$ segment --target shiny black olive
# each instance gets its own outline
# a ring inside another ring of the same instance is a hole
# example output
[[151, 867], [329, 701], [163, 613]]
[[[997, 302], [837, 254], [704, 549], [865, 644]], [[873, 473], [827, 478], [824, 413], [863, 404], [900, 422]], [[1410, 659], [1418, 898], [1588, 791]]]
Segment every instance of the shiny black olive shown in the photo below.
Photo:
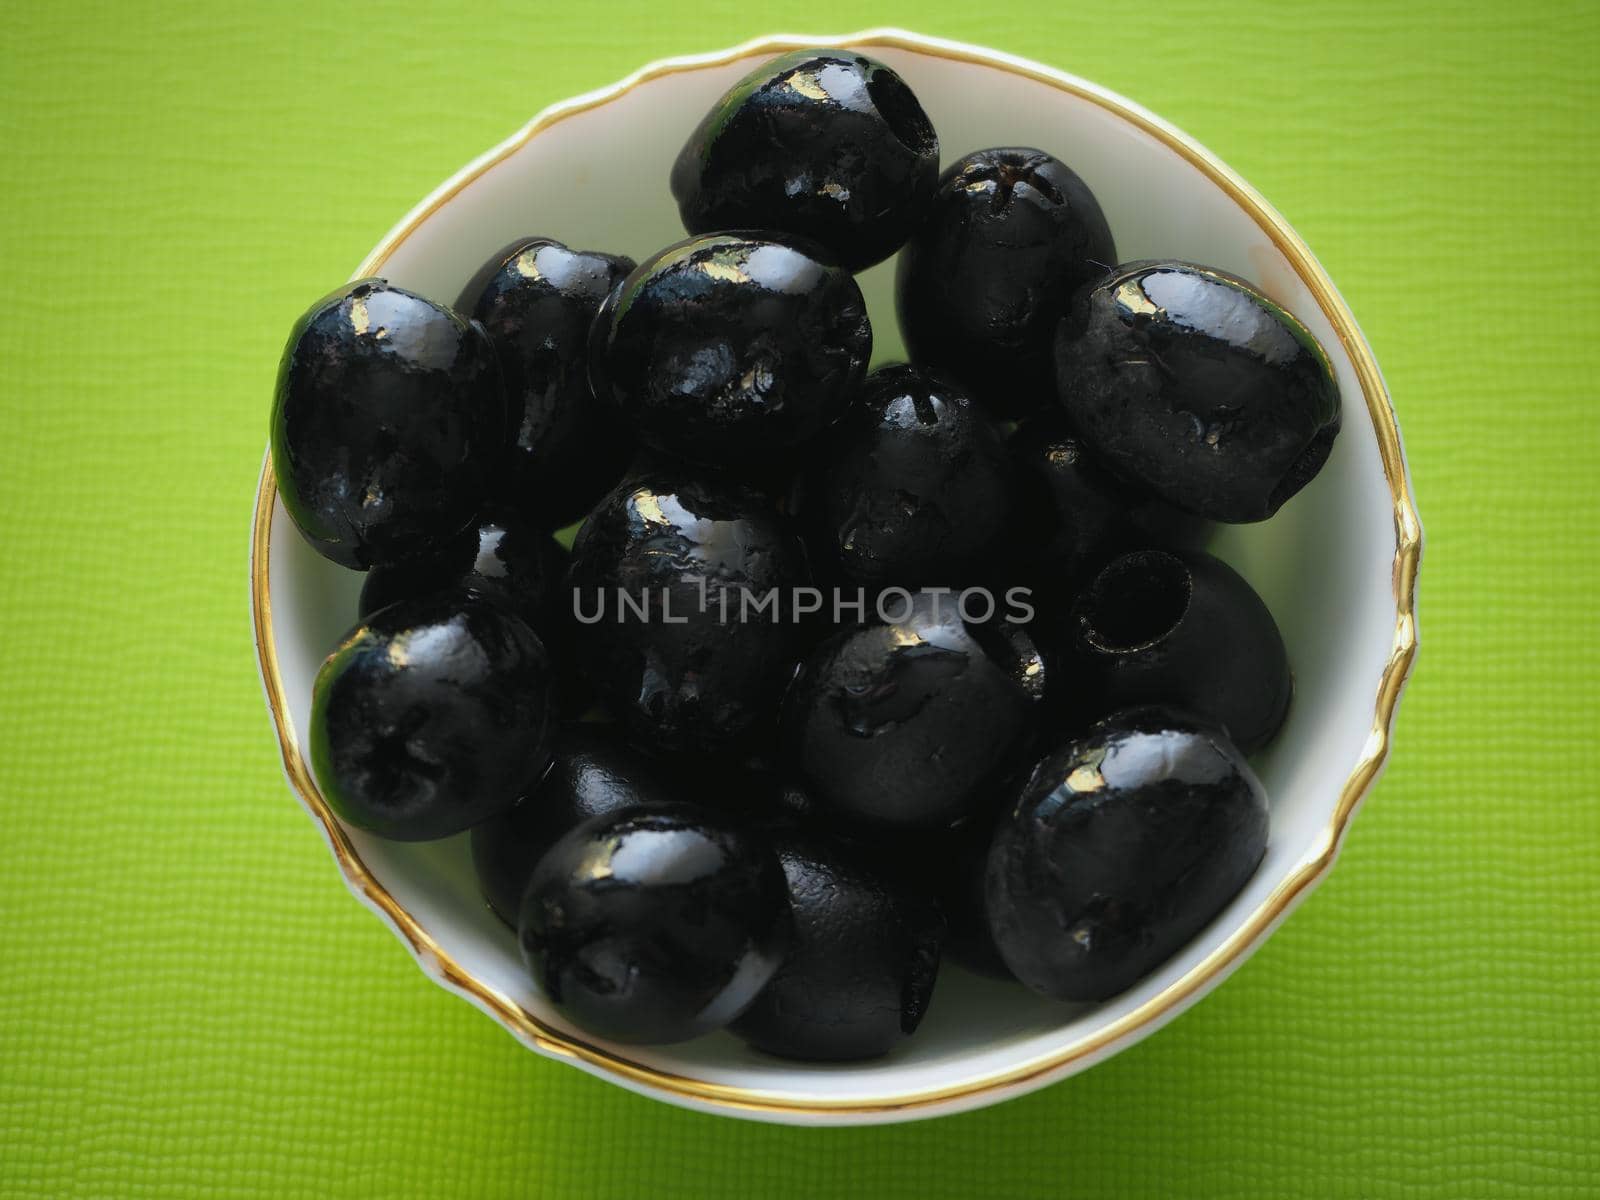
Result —
[[351, 632], [322, 666], [315, 682], [310, 726], [312, 764], [328, 804], [346, 822], [395, 840], [426, 840], [454, 835], [509, 808], [539, 777], [548, 760], [551, 705], [550, 666], [544, 648], [529, 626], [497, 601], [466, 593], [441, 593], [407, 599], [385, 607]]
[[591, 251], [577, 251], [549, 238], [524, 238], [496, 253], [463, 289], [457, 308], [482, 323], [495, 349], [504, 376], [511, 433], [511, 458], [499, 490], [504, 499], [547, 531], [577, 521], [620, 478], [634, 448], [627, 429], [608, 416], [597, 402], [589, 384], [588, 349], [591, 325], [603, 300], [635, 266], [633, 259]]
[[594, 817], [567, 833], [541, 858], [532, 875], [521, 906], [518, 927], [524, 958], [538, 983], [563, 1015], [586, 1031], [618, 1042], [661, 1043], [685, 1040], [722, 1027], [740, 1014], [774, 975], [788, 948], [793, 930], [783, 872], [764, 838], [690, 805], [636, 807]]
[[881, 62], [850, 52], [812, 49], [793, 52], [763, 63], [733, 87], [715, 105], [686, 143], [671, 172], [671, 187], [685, 227], [691, 234], [730, 229], [765, 229], [803, 237], [822, 245], [840, 265], [854, 272], [887, 258], [900, 247], [921, 217], [938, 182], [939, 141], [931, 124], [906, 82]]
[[1097, 698], [1101, 713], [1138, 704], [1169, 703], [1222, 725], [1242, 753], [1255, 753], [1277, 733], [1286, 718], [1293, 688], [1285, 644], [1271, 613], [1256, 592], [1230, 566], [1203, 552], [1132, 551], [1111, 561], [1091, 581], [1071, 610], [1075, 674], [1086, 693]]
[[675, 799], [660, 765], [626, 743], [616, 725], [571, 721], [558, 726], [552, 738], [551, 764], [533, 790], [509, 810], [474, 827], [470, 835], [472, 857], [479, 884], [491, 909], [513, 928], [517, 921], [522, 897], [537, 862], [557, 840], [589, 818], [641, 805], [667, 803]]
[[843, 632], [825, 641], [805, 662], [785, 698], [781, 730], [794, 762], [825, 805], [843, 820], [891, 826], [934, 828], [953, 823], [982, 803], [985, 788], [1027, 742], [1036, 699], [1021, 682], [1015, 647], [982, 627], [963, 624], [954, 596], [923, 592], [901, 604], [904, 620]]
[[1339, 390], [1326, 354], [1306, 326], [1245, 281], [1214, 269], [1178, 262], [1147, 262], [1126, 265], [1075, 299], [1057, 330], [1056, 353], [1059, 396], [1075, 428], [1111, 468], [1182, 509], [1220, 521], [1251, 522], [1266, 519], [1316, 475], [1328, 457], [1340, 423]]
[[750, 234], [719, 234], [688, 239], [656, 254], [629, 275], [602, 315], [610, 320], [595, 335], [603, 361], [593, 372], [645, 444], [678, 457], [721, 467], [774, 459], [838, 419], [862, 380], [871, 354], [872, 334], [863, 296], [848, 272], [817, 260], [808, 250]]
[[696, 477], [680, 468], [659, 467], [628, 479], [599, 503], [578, 533], [568, 578], [582, 639], [580, 654], [599, 697], [636, 738], [668, 750], [720, 750], [756, 733], [773, 715], [798, 655], [794, 626], [788, 622], [790, 589], [807, 584], [803, 550], [783, 519], [760, 493], [726, 480]]
[[1096, 198], [1081, 178], [1057, 158], [1031, 148], [997, 148], [974, 152], [945, 169], [927, 217], [901, 254], [897, 264], [896, 297], [901, 329], [908, 352], [918, 365], [942, 370], [960, 382], [979, 403], [998, 416], [1018, 417], [1054, 403], [1053, 335], [1070, 299], [1081, 286], [1106, 274], [1117, 262], [1114, 239]]
[[379, 609], [405, 598], [458, 588], [498, 598], [537, 630], [550, 599], [559, 591], [567, 554], [549, 535], [531, 526], [515, 513], [496, 511], [430, 555], [372, 568], [364, 580], [359, 599], [359, 616], [363, 621]]
[[930, 1002], [939, 967], [943, 920], [934, 902], [871, 866], [853, 850], [838, 842], [790, 826], [770, 833], [786, 878], [794, 925], [793, 944], [781, 967], [752, 1004], [732, 1025], [732, 1031], [759, 1049], [778, 1056], [811, 1061], [857, 1060], [882, 1055], [916, 1030]]
[[461, 532], [477, 514], [505, 448], [505, 401], [498, 367], [484, 332], [443, 307], [377, 279], [363, 279], [320, 299], [295, 324], [280, 364], [272, 417], [272, 455], [280, 496], [300, 532], [321, 555], [359, 570], [426, 552]]
[[1041, 760], [997, 830], [989, 853], [986, 888], [991, 932], [1008, 968], [1028, 987], [1061, 1000], [1101, 1001], [1126, 989], [1174, 954], [1242, 889], [1264, 856], [1268, 833], [1267, 795], [1243, 757], [1219, 729], [1173, 709], [1148, 708], [1120, 713]]
[[877, 369], [867, 379], [860, 400], [816, 449], [816, 463], [805, 482], [804, 518], [818, 572], [867, 587], [965, 585], [974, 583], [980, 567], [1001, 552], [1018, 493], [1002, 439], [980, 409], [953, 382], [900, 363]]
[[1200, 540], [1207, 523], [1178, 509], [1109, 473], [1058, 412], [1042, 412], [1021, 423], [1006, 443], [1021, 480], [1025, 499], [1017, 508], [1017, 542], [1025, 549], [1022, 555], [1023, 575], [1061, 597], [1080, 585], [1085, 571], [1098, 566], [1115, 554], [1133, 548], [1185, 546]]

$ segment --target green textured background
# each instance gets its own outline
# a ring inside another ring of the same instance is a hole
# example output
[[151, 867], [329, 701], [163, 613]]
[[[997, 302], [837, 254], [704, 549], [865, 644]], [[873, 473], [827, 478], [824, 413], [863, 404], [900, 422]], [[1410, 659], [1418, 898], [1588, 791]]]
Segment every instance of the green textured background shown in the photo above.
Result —
[[[0, 1193], [7, 1196], [308, 1195], [968, 1197], [980, 1195], [1573, 1196], [1600, 1188], [1600, 787], [1596, 787], [1597, 571], [1596, 81], [1600, 12], [1594, 4], [1287, 3], [1039, 4], [636, 3], [618, 7], [289, 3], [237, 8], [209, 3], [6, 6], [0, 21], [0, 1065]], [[426, 982], [397, 942], [346, 895], [314, 829], [286, 792], [255, 676], [246, 602], [247, 530], [273, 371], [286, 328], [304, 304], [341, 279], [417, 197], [549, 101], [611, 81], [645, 61], [784, 28], [830, 31], [891, 23], [1021, 52], [1104, 82], [1174, 120], [1254, 181], [1311, 242], [1369, 333], [1398, 405], [1428, 540], [1421, 585], [1422, 658], [1397, 727], [1397, 754], [1324, 887], [1227, 986], [1168, 1030], [1081, 1077], [989, 1111], [899, 1128], [828, 1131], [760, 1127], [666, 1108], [528, 1054], [482, 1016]]]

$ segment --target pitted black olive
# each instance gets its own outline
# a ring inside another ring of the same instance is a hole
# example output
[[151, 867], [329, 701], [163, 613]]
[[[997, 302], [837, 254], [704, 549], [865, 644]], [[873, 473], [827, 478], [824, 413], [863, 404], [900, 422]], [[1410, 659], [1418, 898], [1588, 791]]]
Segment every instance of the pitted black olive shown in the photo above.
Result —
[[1340, 423], [1340, 395], [1328, 358], [1306, 326], [1245, 281], [1213, 269], [1177, 261], [1128, 264], [1076, 298], [1057, 331], [1056, 355], [1059, 396], [1074, 427], [1112, 469], [1182, 509], [1220, 521], [1251, 522], [1266, 519], [1316, 475], [1328, 457]]
[[1114, 476], [1071, 430], [1061, 412], [1042, 412], [1023, 422], [1008, 439], [1008, 450], [1023, 482], [1024, 500], [1017, 506], [1021, 574], [1059, 598], [1074, 591], [1084, 581], [1085, 574], [1119, 552], [1136, 548], [1184, 546], [1199, 540], [1207, 523]]
[[646, 445], [685, 459], [725, 467], [781, 458], [787, 450], [809, 439], [841, 416], [863, 378], [871, 354], [872, 330], [860, 290], [847, 271], [820, 261], [810, 250], [755, 234], [717, 234], [689, 239], [655, 254], [626, 278], [618, 295], [604, 307], [594, 340], [602, 359], [592, 373]]
[[951, 165], [942, 175], [928, 215], [897, 260], [897, 306], [907, 350], [917, 365], [943, 371], [959, 381], [978, 402], [997, 416], [1018, 417], [1054, 403], [1053, 343], [1056, 326], [1078, 288], [1106, 274], [1117, 262], [1114, 239], [1095, 196], [1079, 176], [1059, 160], [1034, 148], [996, 148], [975, 152]]
[[323, 665], [315, 682], [311, 720], [311, 759], [325, 798], [339, 817], [353, 825], [398, 840], [429, 840], [457, 834], [507, 809], [537, 781], [549, 758], [550, 666], [544, 648], [529, 626], [496, 600], [459, 592], [426, 595], [389, 604], [353, 630]]
[[651, 1044], [682, 1041], [724, 1026], [746, 1009], [778, 969], [791, 941], [792, 925], [784, 873], [765, 839], [705, 811], [684, 804], [635, 807], [594, 817], [564, 835], [537, 863], [521, 905], [518, 930], [525, 961], [554, 1006], [582, 1029], [616, 1041]]
[[869, 1059], [885, 1053], [916, 1030], [930, 1002], [938, 971], [944, 920], [932, 900], [876, 869], [855, 848], [790, 826], [770, 831], [785, 875], [794, 925], [793, 944], [781, 967], [731, 1030], [766, 1053], [809, 1061]]
[[478, 513], [505, 450], [505, 401], [498, 367], [483, 330], [443, 307], [377, 279], [363, 279], [320, 299], [296, 322], [281, 360], [272, 417], [272, 456], [280, 497], [299, 531], [318, 552], [340, 564], [361, 570], [428, 552], [459, 534]]
[[1216, 727], [1174, 710], [1146, 708], [1119, 713], [1042, 760], [1001, 823], [989, 851], [986, 886], [991, 934], [1007, 966], [1028, 987], [1057, 999], [1101, 1001], [1128, 988], [1178, 951], [1245, 886], [1265, 854], [1269, 821], [1265, 792], [1242, 755]]
[[470, 835], [472, 858], [481, 889], [492, 910], [514, 928], [522, 897], [537, 862], [557, 840], [589, 818], [643, 805], [669, 803], [674, 797], [661, 765], [628, 745], [615, 725], [571, 721], [557, 727], [553, 737], [551, 763], [538, 784], [510, 810], [474, 827]]
[[1096, 697], [1101, 713], [1140, 704], [1172, 704], [1221, 725], [1244, 754], [1254, 753], [1272, 739], [1286, 718], [1293, 687], [1285, 645], [1272, 615], [1255, 591], [1228, 565], [1202, 552], [1134, 551], [1113, 560], [1094, 577], [1071, 610], [1071, 627], [1076, 673], [1088, 695]]
[[858, 404], [816, 447], [816, 459], [803, 487], [804, 520], [819, 573], [869, 587], [967, 586], [976, 582], [984, 566], [1002, 553], [1018, 492], [1002, 440], [983, 412], [952, 382], [899, 363], [881, 368], [869, 375]]
[[483, 324], [498, 357], [505, 382], [510, 428], [510, 458], [497, 490], [504, 500], [546, 531], [577, 521], [620, 478], [634, 447], [628, 431], [600, 409], [589, 384], [588, 347], [591, 325], [602, 301], [636, 265], [629, 258], [590, 251], [575, 251], [550, 238], [522, 238], [493, 255], [461, 292], [458, 308]]
[[822, 643], [804, 663], [784, 702], [782, 730], [794, 762], [816, 790], [819, 800], [846, 822], [930, 828], [951, 824], [980, 805], [986, 790], [1028, 738], [1037, 700], [1020, 681], [1015, 646], [977, 635], [961, 621], [954, 597], [923, 592], [909, 600], [905, 620], [843, 632]]
[[760, 65], [725, 94], [690, 137], [673, 167], [670, 184], [686, 229], [692, 234], [731, 229], [764, 229], [804, 237], [826, 248], [833, 260], [856, 272], [887, 257], [900, 247], [923, 214], [938, 181], [939, 148], [936, 133], [910, 88], [885, 64], [859, 54], [821, 49], [795, 51]]
[[803, 550], [783, 519], [759, 493], [729, 481], [696, 477], [678, 469], [659, 468], [628, 478], [596, 506], [577, 536], [568, 580], [582, 636], [581, 655], [599, 697], [636, 738], [668, 750], [723, 750], [755, 733], [774, 713], [798, 656], [794, 625], [788, 622], [790, 589], [807, 584]]

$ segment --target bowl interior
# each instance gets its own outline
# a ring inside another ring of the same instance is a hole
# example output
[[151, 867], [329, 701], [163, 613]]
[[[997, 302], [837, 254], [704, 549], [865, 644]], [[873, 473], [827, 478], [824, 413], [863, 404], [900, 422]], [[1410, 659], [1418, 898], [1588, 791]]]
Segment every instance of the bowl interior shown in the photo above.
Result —
[[[907, 78], [937, 126], [946, 163], [975, 148], [1003, 144], [1035, 145], [1063, 158], [1088, 181], [1110, 218], [1122, 260], [1176, 256], [1217, 266], [1248, 278], [1306, 321], [1337, 366], [1345, 404], [1344, 430], [1321, 476], [1268, 524], [1224, 529], [1212, 546], [1258, 588], [1281, 623], [1298, 680], [1286, 732], [1256, 763], [1272, 795], [1272, 843], [1260, 870], [1231, 906], [1168, 964], [1127, 993], [1099, 1007], [1064, 1006], [948, 968], [920, 1034], [886, 1059], [857, 1065], [808, 1066], [760, 1056], [726, 1034], [663, 1048], [616, 1047], [630, 1062], [694, 1079], [810, 1102], [893, 1104], [896, 1098], [965, 1086], [1052, 1057], [1109, 1030], [1126, 1031], [1102, 1053], [1173, 1014], [1173, 1005], [1135, 1029], [1128, 1017], [1191, 971], [1256, 913], [1308, 857], [1322, 853], [1339, 796], [1369, 737], [1380, 678], [1391, 653], [1395, 627], [1393, 506], [1371, 419], [1350, 357], [1305, 282], [1266, 232], [1228, 192], [1173, 147], [1099, 102], [999, 66], [886, 45], [869, 49]], [[683, 235], [666, 183], [672, 158], [701, 113], [753, 63], [749, 60], [668, 73], [554, 123], [423, 214], [380, 267], [391, 281], [449, 303], [486, 254], [518, 235], [547, 234], [577, 246], [644, 256]], [[567, 1028], [524, 975], [511, 935], [479, 902], [462, 838], [431, 845], [390, 844], [352, 830], [350, 840], [374, 877], [468, 975], [562, 1031]], [[354, 618], [360, 577], [319, 559], [297, 536], [279, 503], [273, 516], [270, 559], [271, 615], [279, 669], [298, 742], [304, 748], [312, 682], [319, 664]], [[874, 324], [878, 362], [904, 354], [894, 320], [891, 261], [861, 277]], [[1083, 1053], [1053, 1070], [1056, 1076], [1085, 1065], [1097, 1055]], [[998, 1098], [993, 1089], [958, 1099], [951, 1107]]]

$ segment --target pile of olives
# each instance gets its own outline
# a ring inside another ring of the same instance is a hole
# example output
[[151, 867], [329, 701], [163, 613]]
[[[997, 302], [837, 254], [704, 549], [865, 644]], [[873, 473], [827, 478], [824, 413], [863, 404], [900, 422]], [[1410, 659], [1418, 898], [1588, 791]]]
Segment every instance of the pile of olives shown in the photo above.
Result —
[[[937, 133], [898, 74], [861, 54], [808, 49], [765, 62], [724, 96], [686, 143], [669, 180], [689, 237], [640, 261], [529, 236], [492, 255], [449, 307], [370, 277], [329, 294], [295, 324], [280, 368], [272, 420], [272, 457], [283, 503], [306, 541], [332, 561], [367, 573], [357, 621], [316, 677], [311, 758], [326, 801], [346, 823], [394, 840], [468, 836], [484, 898], [515, 934], [534, 982], [571, 1023], [615, 1042], [671, 1042], [725, 1027], [763, 1053], [816, 1061], [879, 1056], [916, 1031], [948, 962], [1068, 1001], [1099, 1001], [1134, 985], [1214, 918], [1258, 868], [1268, 841], [1268, 800], [1248, 761], [1286, 721], [1291, 669], [1275, 620], [1244, 578], [1200, 548], [1210, 523], [1263, 521], [1317, 475], [1339, 430], [1339, 395], [1328, 359], [1305, 326], [1243, 279], [1184, 261], [1118, 262], [1112, 227], [1086, 182], [1055, 156], [1026, 146], [978, 149], [941, 170]], [[898, 253], [897, 314], [911, 361], [869, 372], [874, 329], [853, 273]], [[582, 518], [569, 552], [553, 533]]]

